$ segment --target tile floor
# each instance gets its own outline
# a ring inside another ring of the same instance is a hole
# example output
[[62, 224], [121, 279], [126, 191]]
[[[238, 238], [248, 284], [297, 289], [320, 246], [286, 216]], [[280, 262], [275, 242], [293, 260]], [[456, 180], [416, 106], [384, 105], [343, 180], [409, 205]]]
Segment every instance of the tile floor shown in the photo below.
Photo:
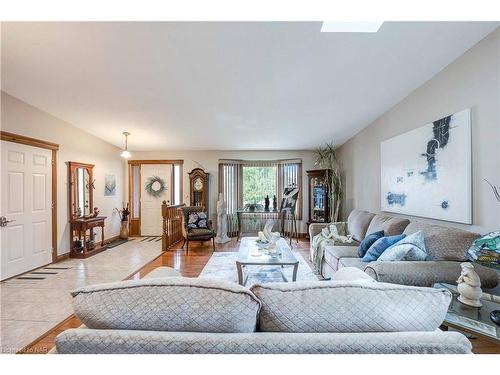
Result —
[[[43, 277], [43, 280], [31, 280], [15, 278], [0, 283], [1, 318], [0, 325], [0, 353], [8, 353], [17, 352], [65, 319], [73, 313], [71, 302], [70, 290], [87, 285], [118, 281], [123, 280], [146, 264], [162, 254], [161, 247], [161, 241], [143, 242], [137, 238], [129, 242], [86, 259], [69, 259], [31, 272], [43, 272], [48, 274], [36, 274], [28, 273], [20, 276], [27, 277]], [[52, 269], [56, 267], [66, 269]]]

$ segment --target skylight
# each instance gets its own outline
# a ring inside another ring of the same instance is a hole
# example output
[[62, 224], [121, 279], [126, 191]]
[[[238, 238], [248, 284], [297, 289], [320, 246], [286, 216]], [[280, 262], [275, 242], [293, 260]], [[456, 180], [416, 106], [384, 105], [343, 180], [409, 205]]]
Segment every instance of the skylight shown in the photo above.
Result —
[[378, 31], [383, 23], [383, 22], [323, 22], [321, 32], [332, 32], [355, 33], [374, 33]]

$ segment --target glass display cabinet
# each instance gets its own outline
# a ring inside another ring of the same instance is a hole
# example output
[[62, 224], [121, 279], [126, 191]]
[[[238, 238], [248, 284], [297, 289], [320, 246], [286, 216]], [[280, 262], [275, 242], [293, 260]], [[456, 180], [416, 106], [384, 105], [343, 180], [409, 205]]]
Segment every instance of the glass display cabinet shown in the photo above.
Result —
[[330, 221], [329, 212], [328, 188], [325, 182], [325, 179], [327, 175], [327, 169], [322, 169], [320, 170], [312, 170], [306, 171], [308, 179], [309, 213], [307, 228], [312, 223], [326, 223]]

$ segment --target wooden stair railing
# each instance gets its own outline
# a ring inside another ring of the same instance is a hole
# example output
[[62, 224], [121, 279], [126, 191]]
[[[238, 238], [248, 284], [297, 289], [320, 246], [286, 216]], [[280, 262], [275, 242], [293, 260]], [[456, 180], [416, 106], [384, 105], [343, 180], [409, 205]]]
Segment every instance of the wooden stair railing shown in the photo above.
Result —
[[185, 206], [185, 204], [169, 206], [167, 205], [166, 201], [163, 201], [161, 210], [162, 214], [163, 225], [162, 244], [162, 250], [165, 251], [167, 250], [175, 244], [184, 239], [183, 234], [183, 221], [181, 207]]

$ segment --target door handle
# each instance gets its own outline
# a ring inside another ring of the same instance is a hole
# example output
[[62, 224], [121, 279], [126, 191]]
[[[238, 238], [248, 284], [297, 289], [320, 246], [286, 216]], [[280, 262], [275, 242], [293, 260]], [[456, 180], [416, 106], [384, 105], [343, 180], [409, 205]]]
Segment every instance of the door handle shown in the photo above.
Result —
[[0, 219], [0, 227], [6, 227], [8, 223], [16, 221], [14, 220], [7, 220], [5, 216], [1, 216]]

